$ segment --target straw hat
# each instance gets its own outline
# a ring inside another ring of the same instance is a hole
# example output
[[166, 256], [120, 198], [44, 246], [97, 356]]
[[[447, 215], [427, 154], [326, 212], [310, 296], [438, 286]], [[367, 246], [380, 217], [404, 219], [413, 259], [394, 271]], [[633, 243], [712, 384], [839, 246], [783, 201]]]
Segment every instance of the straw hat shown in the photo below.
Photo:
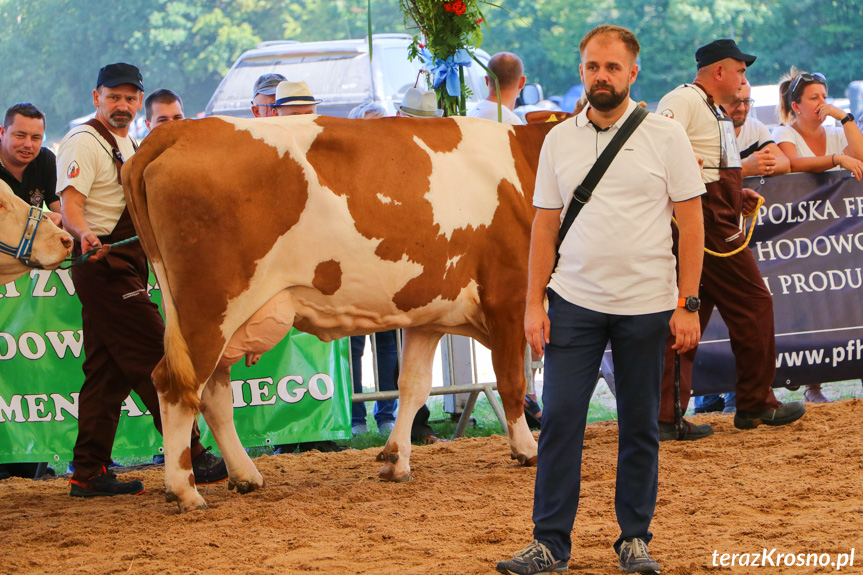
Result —
[[413, 117], [421, 118], [438, 117], [443, 116], [443, 111], [437, 108], [437, 94], [433, 91], [421, 91], [416, 88], [409, 88], [406, 93], [398, 109], [404, 114]]
[[276, 92], [276, 101], [270, 106], [275, 107], [299, 105], [308, 105], [319, 104], [323, 100], [315, 99], [308, 86], [304, 81], [298, 82], [283, 81], [279, 83]]

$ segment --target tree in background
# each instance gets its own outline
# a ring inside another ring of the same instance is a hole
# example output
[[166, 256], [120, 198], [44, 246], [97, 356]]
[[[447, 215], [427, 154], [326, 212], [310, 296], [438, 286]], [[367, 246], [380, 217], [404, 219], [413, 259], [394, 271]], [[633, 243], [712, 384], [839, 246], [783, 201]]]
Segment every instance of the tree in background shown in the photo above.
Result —
[[[189, 117], [203, 110], [215, 88], [237, 57], [263, 40], [289, 39], [303, 41], [361, 38], [367, 34], [367, 0], [119, 0], [109, 3], [93, 0], [0, 0], [0, 105], [6, 107], [20, 101], [31, 101], [47, 112], [49, 137], [57, 140], [66, 131], [67, 121], [93, 111], [91, 94], [99, 67], [112, 62], [127, 61], [141, 67], [148, 90], [166, 86], [182, 94]], [[752, 84], [773, 84], [793, 65], [806, 70], [823, 72], [829, 79], [831, 96], [841, 97], [849, 81], [863, 78], [863, 0], [492, 0], [502, 8], [482, 11], [490, 30], [485, 30], [483, 48], [490, 53], [505, 50], [521, 55], [529, 81], [542, 83], [546, 94], [561, 94], [578, 82], [578, 42], [585, 33], [598, 24], [613, 23], [633, 29], [642, 44], [641, 73], [632, 93], [636, 98], [654, 102], [679, 83], [691, 80], [695, 71], [695, 48], [716, 38], [734, 37], [744, 50], [759, 56], [748, 75]], [[372, 0], [373, 31], [415, 34], [414, 24], [406, 25], [397, 0]]]

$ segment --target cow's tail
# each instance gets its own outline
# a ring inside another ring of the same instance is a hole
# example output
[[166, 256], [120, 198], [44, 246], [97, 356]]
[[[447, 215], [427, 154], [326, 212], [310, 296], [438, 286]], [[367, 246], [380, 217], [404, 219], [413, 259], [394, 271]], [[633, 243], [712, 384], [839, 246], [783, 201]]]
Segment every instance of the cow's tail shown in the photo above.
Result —
[[144, 175], [148, 166], [176, 142], [179, 132], [169, 124], [147, 137], [137, 152], [124, 164], [122, 178], [127, 205], [141, 243], [147, 255], [159, 283], [166, 323], [164, 340], [166, 379], [163, 385], [167, 385], [166, 396], [179, 401], [191, 409], [198, 410], [200, 403], [198, 391], [202, 385], [196, 373], [187, 342], [182, 334], [169, 280], [158, 243], [150, 221]]

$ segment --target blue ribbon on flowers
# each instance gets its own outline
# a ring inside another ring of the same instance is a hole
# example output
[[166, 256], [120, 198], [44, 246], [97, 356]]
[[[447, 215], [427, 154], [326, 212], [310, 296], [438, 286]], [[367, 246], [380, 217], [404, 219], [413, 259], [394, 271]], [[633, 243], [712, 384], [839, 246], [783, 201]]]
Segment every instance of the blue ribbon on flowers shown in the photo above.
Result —
[[425, 67], [431, 68], [427, 70], [433, 76], [433, 87], [438, 89], [445, 81], [447, 93], [451, 96], [456, 97], [461, 96], [461, 85], [457, 66], [471, 66], [471, 57], [467, 50], [463, 49], [459, 49], [455, 54], [448, 57], [443, 61], [430, 53], [427, 48], [421, 48], [419, 55]]

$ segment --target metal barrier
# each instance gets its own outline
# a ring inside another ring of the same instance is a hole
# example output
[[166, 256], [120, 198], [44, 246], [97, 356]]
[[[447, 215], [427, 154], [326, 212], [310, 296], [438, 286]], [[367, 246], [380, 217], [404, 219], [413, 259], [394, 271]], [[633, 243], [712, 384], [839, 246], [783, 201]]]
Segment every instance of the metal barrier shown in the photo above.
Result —
[[[431, 387], [430, 396], [454, 396], [458, 394], [468, 394], [453, 437], [457, 438], [463, 436], [480, 393], [485, 393], [491, 407], [506, 434], [508, 434], [505, 413], [495, 393], [497, 386], [496, 382], [477, 383], [475, 341], [463, 337], [462, 347], [467, 340], [471, 345], [470, 353], [466, 355], [463, 349], [459, 350], [459, 342], [451, 334], [446, 334], [440, 345], [444, 368], [444, 387]], [[398, 391], [380, 391], [378, 376], [376, 338], [370, 337], [373, 364], [374, 392], [352, 393], [352, 403], [398, 399]], [[532, 389], [532, 372], [529, 349], [526, 354], [526, 372], [528, 376], [529, 388]], [[400, 330], [397, 338], [398, 362], [400, 368], [402, 355]], [[464, 374], [470, 374], [470, 384], [454, 383], [464, 378]], [[353, 360], [351, 356], [351, 379], [353, 391]]]

